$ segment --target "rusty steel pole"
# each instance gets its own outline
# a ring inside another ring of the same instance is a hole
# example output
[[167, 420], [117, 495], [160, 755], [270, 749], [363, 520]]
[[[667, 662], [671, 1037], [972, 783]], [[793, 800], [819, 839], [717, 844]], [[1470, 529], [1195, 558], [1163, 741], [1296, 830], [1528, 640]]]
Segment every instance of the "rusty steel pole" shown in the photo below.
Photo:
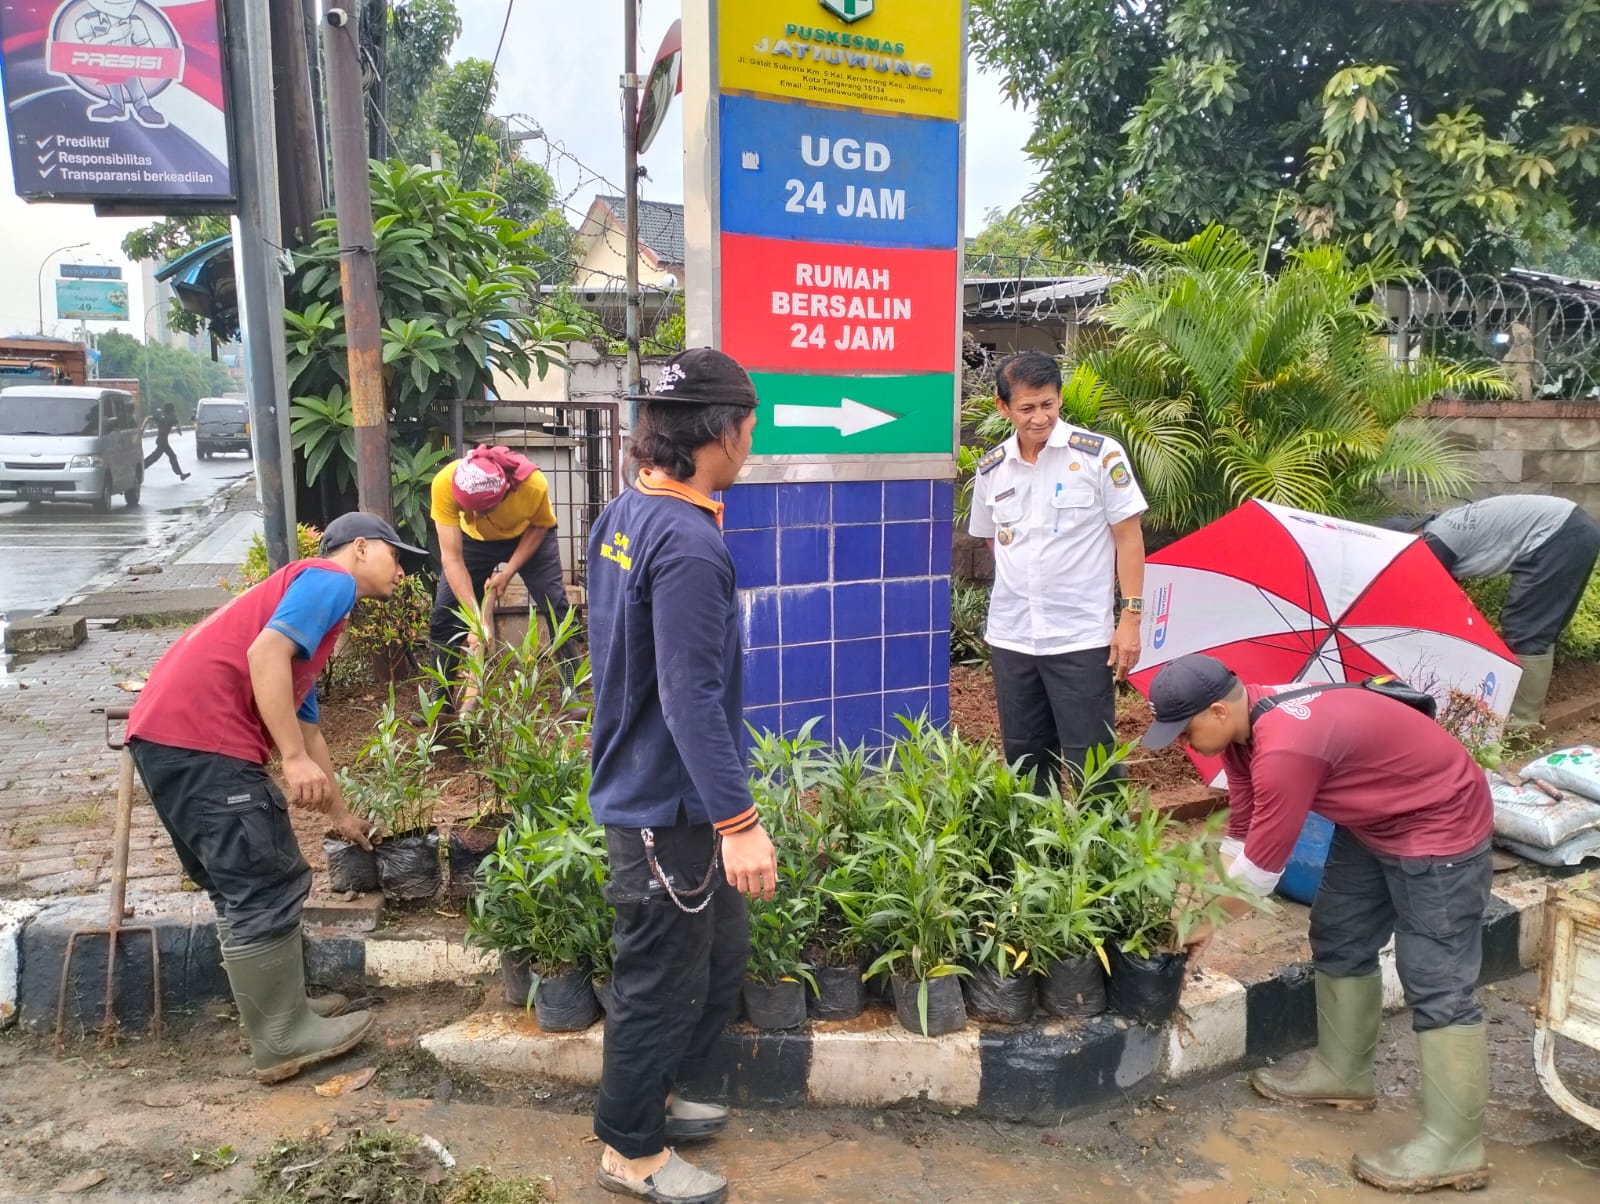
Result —
[[352, 0], [350, 9], [327, 8], [323, 17], [323, 38], [338, 235], [356, 455], [358, 503], [361, 509], [392, 522], [391, 479], [387, 417], [382, 364], [381, 328], [377, 284], [366, 125], [358, 35], [358, 4]]

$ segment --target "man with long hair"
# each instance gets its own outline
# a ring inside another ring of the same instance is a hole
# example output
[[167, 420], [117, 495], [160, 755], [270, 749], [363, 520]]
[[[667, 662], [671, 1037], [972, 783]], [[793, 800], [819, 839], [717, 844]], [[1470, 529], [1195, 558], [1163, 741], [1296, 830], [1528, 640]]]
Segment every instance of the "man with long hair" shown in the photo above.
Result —
[[776, 881], [775, 853], [750, 794], [743, 755], [742, 654], [734, 566], [720, 533], [722, 505], [713, 497], [733, 484], [750, 451], [757, 399], [749, 376], [733, 359], [711, 348], [694, 348], [668, 361], [653, 393], [641, 397], [631, 448], [639, 470], [632, 488], [609, 504], [594, 526], [589, 545], [589, 637], [594, 688], [592, 810], [606, 832], [614, 922], [613, 1006], [607, 1012], [603, 1070], [593, 1130], [604, 1144], [598, 1180], [608, 1191], [676, 1204], [716, 1204], [727, 1196], [726, 1179], [682, 1160], [668, 1143], [704, 1139], [727, 1125], [727, 1109], [682, 1098], [680, 1086], [694, 1082], [715, 1039], [737, 1014], [750, 943], [746, 895], [771, 899]]

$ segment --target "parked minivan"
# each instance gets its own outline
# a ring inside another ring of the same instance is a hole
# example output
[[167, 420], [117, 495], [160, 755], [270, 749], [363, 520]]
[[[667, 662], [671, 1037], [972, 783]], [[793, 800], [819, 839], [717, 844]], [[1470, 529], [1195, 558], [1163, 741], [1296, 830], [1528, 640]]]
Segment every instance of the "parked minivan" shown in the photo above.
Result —
[[93, 387], [37, 385], [0, 388], [0, 500], [88, 502], [101, 512], [109, 508], [112, 496], [121, 492], [128, 506], [138, 505], [143, 477], [142, 422], [136, 401], [128, 392]]
[[252, 453], [248, 405], [245, 399], [224, 397], [205, 397], [197, 401], [195, 416], [196, 450], [199, 459], [209, 459], [211, 455], [223, 452], [243, 451], [248, 458]]

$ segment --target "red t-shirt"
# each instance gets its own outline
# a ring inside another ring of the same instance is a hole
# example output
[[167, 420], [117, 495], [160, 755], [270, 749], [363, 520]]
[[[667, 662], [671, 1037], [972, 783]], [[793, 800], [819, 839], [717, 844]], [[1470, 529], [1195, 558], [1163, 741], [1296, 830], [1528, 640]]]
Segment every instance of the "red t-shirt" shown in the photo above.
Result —
[[[309, 568], [323, 569], [347, 576], [345, 569], [329, 560], [309, 559], [291, 563], [191, 627], [171, 646], [154, 667], [131, 713], [127, 736], [178, 748], [225, 755], [263, 765], [269, 759], [274, 743], [255, 702], [247, 653], [252, 642], [267, 628], [294, 579]], [[292, 662], [294, 701], [297, 708], [306, 701], [345, 624], [342, 618], [327, 629], [310, 655], [297, 655]]]
[[[1399, 701], [1366, 690], [1336, 689], [1301, 697], [1270, 710], [1256, 722], [1251, 743], [1231, 745], [1222, 755], [1232, 805], [1227, 836], [1244, 841], [1244, 855], [1252, 865], [1271, 874], [1283, 871], [1310, 810], [1347, 829], [1369, 849], [1390, 856], [1452, 856], [1475, 848], [1491, 838], [1493, 811], [1486, 776], [1463, 746], [1432, 719]], [[1268, 694], [1304, 688], [1304, 684], [1278, 687], [1248, 686], [1249, 706]]]

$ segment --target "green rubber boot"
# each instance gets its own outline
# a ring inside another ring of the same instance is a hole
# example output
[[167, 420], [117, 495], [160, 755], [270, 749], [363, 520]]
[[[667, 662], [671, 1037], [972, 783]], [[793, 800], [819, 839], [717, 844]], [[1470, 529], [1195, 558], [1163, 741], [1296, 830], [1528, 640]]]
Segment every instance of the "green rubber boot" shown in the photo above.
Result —
[[347, 1052], [363, 1040], [375, 1021], [372, 1013], [362, 1012], [332, 1019], [315, 1016], [305, 995], [303, 933], [298, 926], [279, 939], [241, 947], [232, 945], [224, 947], [224, 963], [241, 1019], [249, 1035], [256, 1076], [262, 1083], [275, 1083], [291, 1077], [309, 1067]]
[[1530, 655], [1516, 654], [1522, 669], [1522, 675], [1509, 710], [1506, 727], [1510, 731], [1538, 729], [1541, 725], [1543, 707], [1551, 683], [1554, 655], [1553, 650], [1542, 654]]
[[1252, 1073], [1249, 1083], [1258, 1094], [1276, 1101], [1298, 1105], [1321, 1104], [1348, 1111], [1371, 1111], [1376, 1100], [1373, 1070], [1376, 1042], [1382, 1018], [1382, 973], [1353, 977], [1334, 977], [1318, 972], [1315, 976], [1318, 1043], [1303, 1069], [1293, 1074], [1280, 1067], [1261, 1068]]
[[1488, 1059], [1485, 1025], [1457, 1025], [1418, 1034], [1423, 1100], [1423, 1128], [1408, 1143], [1381, 1154], [1359, 1154], [1354, 1161], [1354, 1173], [1363, 1180], [1388, 1191], [1417, 1192], [1449, 1186], [1461, 1190], [1479, 1189], [1488, 1183], [1488, 1164], [1482, 1134], [1488, 1091]]
[[[308, 1006], [315, 1015], [326, 1018], [341, 1015], [348, 1008], [350, 1001], [348, 997], [339, 992], [328, 992], [318, 996], [308, 996]], [[231, 942], [231, 923], [219, 915], [216, 919], [216, 926], [220, 946], [225, 947]]]

